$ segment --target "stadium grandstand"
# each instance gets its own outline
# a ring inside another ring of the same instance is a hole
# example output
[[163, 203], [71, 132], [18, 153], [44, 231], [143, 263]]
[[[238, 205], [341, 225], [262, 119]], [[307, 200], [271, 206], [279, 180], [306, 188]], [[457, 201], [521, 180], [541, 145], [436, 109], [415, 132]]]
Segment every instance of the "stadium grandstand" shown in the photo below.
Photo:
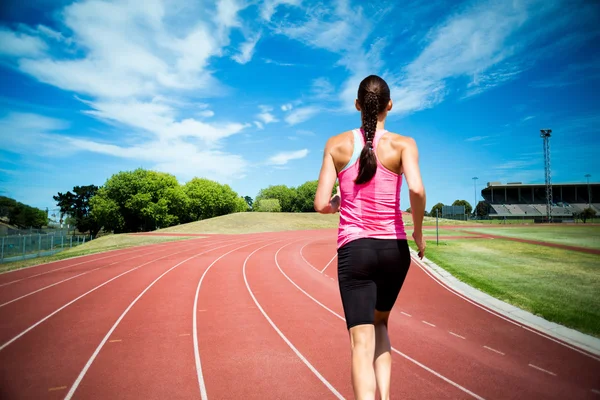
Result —
[[[488, 182], [486, 188], [482, 189], [481, 194], [488, 207], [488, 217], [494, 219], [533, 219], [537, 221], [546, 221], [546, 184], [525, 184], [521, 182], [515, 182], [504, 184], [497, 182]], [[600, 216], [600, 183], [565, 183], [563, 184], [552, 184], [552, 209], [551, 216], [554, 221], [572, 221], [588, 207], [594, 209]]]

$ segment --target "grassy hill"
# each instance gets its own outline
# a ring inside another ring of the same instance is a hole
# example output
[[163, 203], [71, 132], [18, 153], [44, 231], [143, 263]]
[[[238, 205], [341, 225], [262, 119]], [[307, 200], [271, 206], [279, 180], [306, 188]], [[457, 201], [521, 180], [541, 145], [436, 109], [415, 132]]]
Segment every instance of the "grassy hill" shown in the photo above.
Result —
[[[325, 229], [334, 229], [338, 227], [339, 221], [339, 214], [299, 213], [244, 212], [246, 213], [235, 213], [200, 221], [175, 226], [158, 230], [154, 232], [198, 234], [202, 233], [227, 234], [268, 232], [298, 230]], [[460, 221], [439, 219], [439, 225], [472, 225], [474, 221]], [[406, 226], [412, 226], [412, 218], [410, 214], [403, 213], [404, 222]], [[429, 226], [435, 226], [435, 218], [425, 216], [424, 225]]]
[[245, 212], [247, 213], [235, 213], [208, 219], [157, 230], [156, 233], [203, 233], [226, 234], [268, 232], [297, 230], [328, 229], [337, 228], [339, 223], [339, 214], [296, 213]]

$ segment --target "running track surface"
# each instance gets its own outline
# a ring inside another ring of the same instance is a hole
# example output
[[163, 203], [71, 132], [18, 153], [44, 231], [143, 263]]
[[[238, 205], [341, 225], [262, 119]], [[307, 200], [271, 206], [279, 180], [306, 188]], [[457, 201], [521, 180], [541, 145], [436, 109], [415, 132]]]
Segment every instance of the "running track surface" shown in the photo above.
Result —
[[[350, 350], [336, 278], [335, 229], [243, 235], [219, 235], [115, 251], [51, 263], [0, 275], [0, 399], [71, 399], [318, 399], [353, 398], [350, 376]], [[448, 290], [414, 261], [390, 319], [389, 331], [393, 349], [391, 398], [415, 399], [600, 399], [600, 358], [520, 326]]]

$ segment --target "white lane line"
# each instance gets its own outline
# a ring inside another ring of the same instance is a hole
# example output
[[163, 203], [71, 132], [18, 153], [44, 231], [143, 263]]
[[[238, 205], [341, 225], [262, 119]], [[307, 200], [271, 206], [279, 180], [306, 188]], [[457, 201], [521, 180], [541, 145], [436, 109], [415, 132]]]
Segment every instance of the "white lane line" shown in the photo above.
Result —
[[300, 255], [301, 257], [304, 261], [307, 264], [316, 271], [320, 273], [322, 272], [320, 271], [316, 268], [309, 262], [306, 259], [303, 255], [303, 250], [307, 245], [312, 243], [317, 240], [313, 240], [308, 242], [303, 246], [301, 247], [300, 251]]
[[99, 267], [89, 271], [79, 274], [69, 278], [63, 280], [47, 286], [34, 291], [19, 297], [7, 302], [0, 304], [0, 307], [2, 307], [17, 301], [34, 294], [42, 291], [49, 288], [70, 280], [92, 272], [101, 268], [103, 267]]
[[533, 368], [541, 371], [554, 376], [557, 376], [557, 374], [539, 367], [532, 364], [528, 364], [529, 366]]
[[[0, 272], [0, 275], [8, 274], [23, 270], [33, 269], [34, 268], [78, 259], [83, 258], [92, 258], [94, 259], [83, 262], [85, 263], [102, 259], [109, 257], [126, 254], [140, 250], [142, 251], [150, 247], [167, 247], [169, 244], [187, 242], [194, 240], [204, 239], [201, 237], [189, 239], [181, 239], [167, 242], [148, 244], [150, 245], [142, 245], [132, 246], [127, 248], [107, 250], [102, 251], [91, 254], [87, 254], [83, 255], [70, 257], [66, 259], [59, 260], [42, 263], [18, 269]], [[107, 253], [112, 253], [104, 257], [95, 258], [95, 256], [105, 254]], [[82, 264], [81, 262], [76, 265]]]
[[600, 361], [600, 357], [589, 353], [569, 344], [556, 339], [548, 335], [535, 330], [525, 325], [512, 320], [495, 311], [486, 308], [462, 294], [459, 293], [447, 286], [431, 273], [421, 263], [417, 258], [411, 255], [412, 259], [423, 272], [429, 276], [432, 280], [451, 293], [485, 311], [499, 318], [517, 326], [523, 329], [531, 332], [554, 342], [578, 352], [591, 358]]
[[320, 272], [323, 273], [329, 266], [337, 256], [337, 252], [333, 257], [327, 264]]
[[[136, 249], [133, 250], [116, 254], [112, 254], [102, 257], [96, 258], [89, 260], [65, 266], [41, 273], [36, 274], [4, 283], [0, 285], [0, 287], [6, 286], [12, 284], [25, 280], [44, 275], [57, 271], [92, 262], [112, 257], [133, 253], [138, 250], [142, 251], [146, 249]], [[145, 253], [140, 256], [149, 254]], [[180, 246], [175, 247], [180, 249]], [[21, 269], [17, 269], [16, 272]], [[38, 264], [41, 265], [46, 265], [44, 264]]]
[[422, 320], [423, 323], [429, 325], [433, 327], [437, 326], [433, 324], [426, 321]]
[[189, 247], [180, 251], [168, 254], [159, 258], [154, 259], [126, 271], [112, 278], [97, 286], [64, 305], [31, 326], [17, 335], [7, 342], [0, 346], [0, 351], [2, 350], [21, 337], [51, 317], [75, 302], [105, 285], [115, 280], [124, 275], [142, 267], [146, 265], [164, 258], [177, 254], [193, 249], [193, 247]]
[[449, 334], [450, 334], [456, 337], [466, 340], [466, 338], [453, 332], [449, 331], [448, 330]]
[[489, 350], [504, 356], [506, 354], [502, 352], [492, 348], [484, 345], [483, 347]]
[[[273, 328], [286, 343], [303, 362], [332, 393], [339, 399], [344, 399], [344, 397], [321, 375], [310, 363], [297, 349], [278, 328], [269, 317], [263, 309], [255, 297], [248, 283], [246, 272], [246, 268], [247, 262], [254, 253], [269, 245], [266, 245], [252, 252], [245, 260], [243, 266], [243, 276], [247, 289], [258, 308]], [[277, 260], [277, 255], [281, 249], [287, 246], [287, 244], [278, 250], [275, 256], [275, 260]]]
[[596, 394], [600, 395], [600, 390], [595, 389], [591, 389], [592, 392]]
[[199, 351], [197, 321], [197, 312], [194, 311], [198, 309], [198, 303], [199, 293], [204, 277], [213, 265], [221, 259], [231, 253], [240, 249], [266, 240], [265, 238], [263, 240], [248, 244], [234, 249], [222, 255], [213, 261], [206, 269], [200, 278], [195, 295], [193, 311], [193, 343], [195, 355], [195, 362], [200, 393], [203, 400], [207, 400], [207, 394], [203, 376]]
[[[410, 361], [429, 372], [460, 390], [470, 395], [476, 399], [481, 400], [485, 400], [484, 398], [474, 393], [460, 385], [456, 383], [430, 368], [405, 354], [393, 347], [390, 348], [396, 353]], [[299, 290], [308, 297], [325, 309], [343, 321], [346, 319], [317, 300], [305, 291], [292, 280], [281, 268], [278, 262], [277, 257], [275, 258], [276, 264], [279, 270], [288, 280], [291, 283]]]
[[411, 317], [413, 316], [409, 314], [401, 311], [400, 313], [409, 317]]
[[19, 300], [57, 285], [70, 280], [95, 271], [99, 269], [103, 268], [122, 262], [145, 256], [156, 253], [162, 251], [162, 249], [148, 253], [142, 254], [132, 257], [131, 257], [111, 263], [82, 273], [74, 276], [55, 283], [39, 289], [17, 298], [2, 304], [0, 304], [0, 308], [4, 306]]
[[134, 299], [117, 320], [100, 343], [76, 379], [65, 398], [67, 400], [71, 398], [88, 370], [104, 345], [121, 321], [129, 311], [146, 292], [158, 281], [169, 272], [188, 261], [211, 251], [227, 246], [227, 244], [219, 247], [212, 248], [196, 254], [178, 263], [166, 271], [157, 278], [149, 285]]

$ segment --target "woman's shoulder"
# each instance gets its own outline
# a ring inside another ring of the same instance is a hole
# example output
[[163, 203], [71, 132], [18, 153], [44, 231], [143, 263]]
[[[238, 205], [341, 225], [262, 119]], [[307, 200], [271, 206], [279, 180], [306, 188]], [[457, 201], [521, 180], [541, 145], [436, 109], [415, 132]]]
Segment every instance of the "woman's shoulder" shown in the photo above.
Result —
[[416, 146], [416, 141], [413, 137], [403, 134], [387, 131], [383, 138], [390, 141], [391, 144], [395, 147], [399, 147], [403, 148]]
[[337, 147], [351, 145], [351, 141], [350, 141], [353, 136], [353, 130], [348, 130], [343, 132], [342, 132], [329, 137], [326, 143], [326, 148], [330, 148], [329, 149]]

